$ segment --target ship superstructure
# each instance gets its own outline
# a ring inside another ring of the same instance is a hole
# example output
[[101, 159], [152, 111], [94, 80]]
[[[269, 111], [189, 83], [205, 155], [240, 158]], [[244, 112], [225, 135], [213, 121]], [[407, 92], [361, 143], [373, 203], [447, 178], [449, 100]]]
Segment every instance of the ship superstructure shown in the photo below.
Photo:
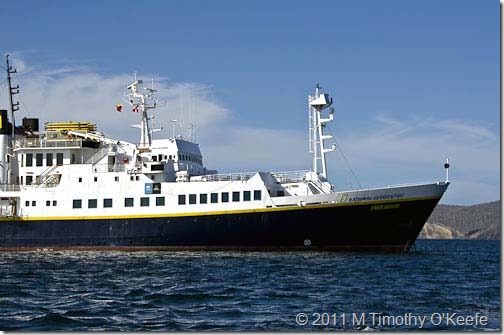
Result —
[[285, 172], [259, 172], [220, 174], [205, 167], [203, 157], [198, 144], [174, 135], [165, 139], [153, 139], [148, 111], [157, 107], [154, 87], [144, 88], [142, 80], [135, 79], [127, 88], [126, 100], [140, 117], [140, 140], [138, 144], [107, 137], [93, 124], [86, 122], [46, 122], [44, 131], [40, 131], [38, 119], [25, 119], [19, 128], [9, 121], [6, 110], [0, 110], [0, 161], [1, 193], [0, 249], [47, 248], [223, 249], [321, 248], [339, 250], [377, 250], [408, 251], [426, 220], [448, 186], [449, 181], [337, 192], [327, 178], [326, 154], [336, 149], [335, 145], [325, 146], [331, 137], [323, 132], [327, 123], [333, 121], [332, 99], [317, 86], [314, 96], [309, 96], [309, 142], [314, 164], [310, 170]]

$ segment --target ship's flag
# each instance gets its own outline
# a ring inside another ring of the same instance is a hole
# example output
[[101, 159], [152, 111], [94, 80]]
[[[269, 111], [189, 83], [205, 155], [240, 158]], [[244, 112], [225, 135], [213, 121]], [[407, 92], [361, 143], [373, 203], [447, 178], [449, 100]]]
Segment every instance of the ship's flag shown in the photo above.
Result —
[[138, 106], [134, 106], [133, 108], [133, 112], [138, 113], [139, 111], [139, 110]]
[[122, 110], [122, 105], [120, 104], [116, 104], [116, 110], [119, 112], [123, 111]]

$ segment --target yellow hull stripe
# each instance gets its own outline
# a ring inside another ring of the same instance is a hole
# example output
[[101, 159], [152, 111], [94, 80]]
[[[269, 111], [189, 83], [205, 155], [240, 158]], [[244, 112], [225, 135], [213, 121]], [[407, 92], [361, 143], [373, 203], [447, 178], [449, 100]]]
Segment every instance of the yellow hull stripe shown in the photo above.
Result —
[[256, 213], [275, 212], [279, 212], [297, 210], [308, 210], [322, 208], [340, 207], [361, 206], [394, 203], [411, 202], [425, 200], [431, 200], [438, 199], [441, 197], [435, 196], [430, 197], [422, 197], [402, 199], [381, 200], [350, 203], [329, 203], [313, 205], [276, 207], [253, 209], [246, 209], [222, 211], [204, 212], [165, 213], [153, 214], [112, 215], [106, 216], [52, 216], [30, 217], [19, 219], [21, 221], [38, 221], [61, 220], [95, 220], [118, 219], [132, 219], [155, 218], [187, 217], [221, 215], [240, 214]]

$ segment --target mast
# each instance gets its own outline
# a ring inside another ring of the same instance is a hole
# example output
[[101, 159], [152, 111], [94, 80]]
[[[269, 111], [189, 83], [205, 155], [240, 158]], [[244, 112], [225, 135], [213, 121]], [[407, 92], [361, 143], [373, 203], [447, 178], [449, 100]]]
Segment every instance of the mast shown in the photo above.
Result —
[[[309, 139], [310, 153], [313, 153], [313, 172], [320, 174], [327, 180], [326, 153], [336, 150], [336, 146], [333, 144], [331, 148], [324, 148], [324, 140], [332, 138], [334, 136], [324, 134], [324, 129], [327, 123], [333, 121], [334, 108], [330, 107], [329, 118], [322, 118], [322, 111], [332, 105], [333, 101], [328, 94], [320, 93], [320, 87], [317, 83], [314, 97], [310, 95], [308, 98], [309, 112]], [[319, 161], [320, 163], [320, 169], [319, 166]]]
[[135, 81], [126, 88], [131, 92], [125, 95], [126, 100], [132, 107], [134, 112], [141, 113], [141, 123], [139, 127], [141, 131], [139, 147], [142, 148], [150, 148], [152, 141], [152, 132], [149, 123], [150, 119], [148, 115], [148, 110], [156, 108], [157, 101], [154, 97], [154, 93], [158, 91], [153, 88], [153, 82], [151, 88], [143, 88], [149, 92], [144, 94], [138, 92], [138, 85], [143, 83], [143, 81], [139, 79], [136, 79], [136, 73], [135, 76]]
[[12, 129], [11, 138], [11, 148], [15, 147], [14, 146], [15, 140], [15, 121], [14, 112], [19, 110], [19, 102], [14, 103], [13, 98], [14, 94], [19, 94], [19, 85], [16, 85], [16, 87], [12, 87], [11, 74], [17, 73], [17, 70], [12, 68], [9, 61], [9, 56], [7, 53], [6, 58], [6, 62], [7, 78], [9, 89], [10, 108], [11, 114]]

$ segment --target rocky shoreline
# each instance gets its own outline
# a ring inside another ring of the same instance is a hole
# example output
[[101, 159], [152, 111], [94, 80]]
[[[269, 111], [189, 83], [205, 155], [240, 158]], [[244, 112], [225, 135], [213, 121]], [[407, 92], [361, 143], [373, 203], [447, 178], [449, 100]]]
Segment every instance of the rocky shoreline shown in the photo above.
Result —
[[501, 235], [501, 200], [492, 202], [469, 206], [444, 205], [442, 204], [438, 205], [427, 221], [418, 238], [421, 239], [471, 239], [494, 240], [499, 240]]

